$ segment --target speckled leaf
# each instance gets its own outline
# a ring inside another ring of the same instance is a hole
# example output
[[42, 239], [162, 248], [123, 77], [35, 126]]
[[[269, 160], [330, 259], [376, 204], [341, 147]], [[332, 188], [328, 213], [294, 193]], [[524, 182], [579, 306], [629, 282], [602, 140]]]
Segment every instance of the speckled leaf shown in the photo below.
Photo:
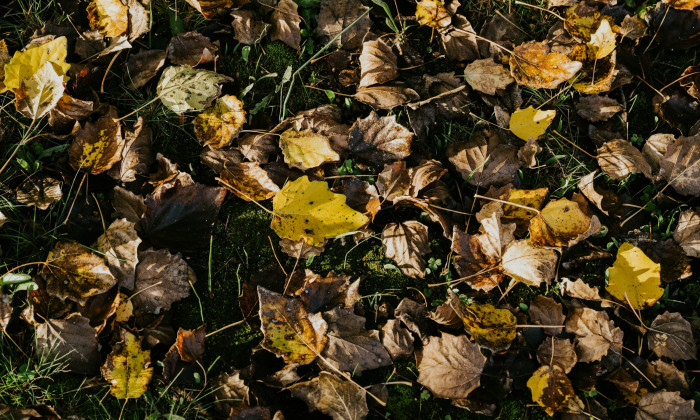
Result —
[[107, 360], [101, 369], [103, 377], [111, 384], [110, 391], [113, 396], [119, 399], [138, 399], [145, 393], [153, 373], [153, 368], [149, 366], [151, 359], [149, 350], [143, 350], [136, 336], [125, 330], [121, 330], [121, 345], [119, 351], [114, 350], [107, 356]]
[[195, 134], [201, 143], [214, 149], [219, 149], [228, 145], [239, 135], [246, 121], [246, 113], [243, 107], [243, 103], [232, 95], [226, 95], [217, 99], [216, 103], [212, 107], [207, 109], [195, 117], [193, 124]]
[[233, 81], [230, 77], [205, 70], [195, 69], [190, 66], [184, 65], [182, 66], [172, 66], [165, 69], [158, 83], [157, 93], [163, 104], [175, 113], [180, 114], [192, 110], [202, 110], [208, 107], [211, 103], [220, 93], [220, 83]]
[[567, 407], [567, 401], [576, 395], [570, 381], [561, 367], [557, 365], [547, 365], [541, 367], [533, 373], [532, 377], [528, 380], [527, 385], [531, 392], [533, 401], [543, 407], [546, 412], [552, 417], [555, 413]]
[[72, 168], [76, 170], [82, 170], [91, 174], [99, 174], [109, 169], [122, 158], [121, 154], [126, 142], [122, 136], [121, 125], [117, 118], [117, 112], [115, 107], [109, 106], [107, 112], [101, 116], [94, 122], [88, 121], [76, 135], [73, 142], [68, 150], [69, 162]]
[[480, 346], [487, 348], [493, 351], [500, 351], [508, 349], [515, 338], [517, 333], [516, 328], [516, 319], [512, 312], [506, 309], [499, 309], [490, 304], [483, 304], [473, 303], [468, 305], [461, 301], [453, 292], [450, 291], [450, 305], [460, 317], [464, 323], [466, 329]]

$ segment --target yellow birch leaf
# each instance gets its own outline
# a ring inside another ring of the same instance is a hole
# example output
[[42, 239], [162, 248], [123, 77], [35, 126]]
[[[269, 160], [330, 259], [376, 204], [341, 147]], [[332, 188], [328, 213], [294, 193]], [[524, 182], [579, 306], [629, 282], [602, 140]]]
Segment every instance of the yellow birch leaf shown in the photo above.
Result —
[[328, 137], [310, 130], [298, 131], [294, 129], [289, 129], [281, 134], [280, 139], [280, 147], [283, 153], [285, 162], [290, 166], [304, 170], [315, 168], [329, 162], [336, 162], [340, 160], [340, 156], [331, 147]]
[[516, 110], [511, 116], [509, 126], [512, 133], [518, 137], [526, 141], [530, 138], [537, 139], [544, 134], [556, 115], [556, 110], [547, 110], [547, 111], [536, 109], [530, 106], [528, 108]]
[[[505, 201], [533, 208], [539, 210], [545, 202], [548, 191], [548, 188], [542, 188], [529, 190], [527, 189], [518, 189], [512, 188]], [[504, 217], [507, 221], [515, 220], [522, 221], [527, 221], [536, 215], [536, 212], [520, 207], [509, 205], [503, 205]]]
[[68, 81], [69, 77], [65, 75], [71, 66], [65, 62], [67, 54], [67, 41], [66, 37], [62, 36], [44, 44], [30, 47], [24, 52], [15, 52], [12, 58], [4, 67], [5, 76], [4, 81], [5, 87], [0, 93], [9, 90], [13, 91], [21, 86], [22, 79], [30, 78], [47, 62], [52, 62], [57, 73], [62, 77], [64, 82]]
[[345, 196], [341, 194], [336, 194], [330, 191], [326, 182], [320, 181], [309, 181], [308, 177], [304, 176], [294, 181], [287, 183], [273, 199], [274, 215], [271, 226], [280, 237], [295, 241], [302, 240], [308, 244], [314, 246], [323, 244], [327, 239], [359, 229], [368, 223], [369, 219], [363, 214], [354, 210], [347, 205]]
[[587, 44], [595, 59], [600, 59], [606, 57], [614, 51], [616, 46], [616, 37], [609, 22], [606, 20], [602, 20], [596, 32], [591, 35], [591, 39]]
[[146, 390], [152, 376], [153, 367], [147, 367], [150, 363], [150, 350], [142, 350], [141, 346], [136, 336], [125, 330], [121, 330], [121, 347], [118, 353], [113, 352], [109, 354], [105, 363], [101, 368], [101, 372], [106, 381], [111, 383], [110, 391], [112, 395], [119, 399], [137, 399], [141, 397]]
[[194, 131], [199, 141], [213, 149], [219, 149], [229, 145], [232, 141], [241, 131], [246, 120], [246, 113], [243, 107], [243, 103], [233, 95], [226, 95], [217, 99], [214, 106], [205, 110], [194, 119]]
[[663, 295], [664, 290], [661, 286], [660, 264], [656, 263], [646, 256], [642, 250], [629, 243], [624, 243], [618, 250], [616, 261], [608, 271], [609, 281], [606, 289], [610, 294], [623, 303], [629, 302], [635, 309], [643, 309], [652, 305]]
[[546, 412], [551, 416], [556, 412], [565, 408], [568, 406], [568, 400], [575, 395], [571, 382], [561, 367], [557, 365], [545, 365], [536, 370], [528, 381], [527, 386], [531, 390], [533, 402], [543, 407]]
[[87, 7], [88, 17], [92, 29], [100, 32], [107, 37], [118, 37], [126, 34], [129, 26], [129, 7], [122, 4], [120, 0], [92, 0]]
[[490, 304], [481, 304], [473, 303], [468, 305], [460, 300], [453, 292], [449, 291], [451, 297], [449, 303], [453, 310], [459, 315], [463, 322], [467, 331], [471, 334], [476, 343], [495, 352], [506, 350], [517, 336], [516, 325], [516, 318], [514, 314], [506, 309], [499, 309]]
[[437, 0], [421, 0], [417, 5], [416, 11], [415, 15], [419, 24], [429, 26], [435, 28], [444, 28], [450, 25], [451, 21], [451, 17], [445, 6], [443, 1]]
[[577, 202], [564, 198], [554, 201], [550, 201], [538, 215], [530, 220], [530, 225], [529, 229], [532, 241], [535, 245], [544, 246], [568, 246], [570, 241], [587, 232], [591, 225], [591, 217], [586, 214], [581, 208]]

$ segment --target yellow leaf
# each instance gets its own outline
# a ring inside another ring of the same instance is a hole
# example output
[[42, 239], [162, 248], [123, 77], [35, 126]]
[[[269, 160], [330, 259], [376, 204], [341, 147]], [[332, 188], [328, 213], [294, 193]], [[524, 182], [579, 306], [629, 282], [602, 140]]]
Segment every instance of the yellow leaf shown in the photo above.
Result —
[[10, 62], [10, 57], [7, 46], [5, 40], [0, 40], [0, 91], [5, 91], [5, 86], [3, 81], [5, 76], [5, 72], [4, 68], [6, 64]]
[[664, 290], [661, 286], [660, 266], [645, 255], [643, 251], [629, 243], [625, 243], [619, 248], [616, 260], [612, 267], [608, 269], [609, 281], [606, 290], [617, 299], [624, 303], [628, 300], [635, 309], [643, 309], [652, 305], [663, 295]]
[[87, 7], [88, 16], [91, 28], [100, 32], [107, 37], [118, 37], [127, 33], [129, 24], [129, 7], [122, 4], [120, 0], [92, 0]]
[[593, 57], [596, 59], [600, 59], [606, 57], [614, 51], [616, 46], [616, 36], [607, 20], [602, 20], [599, 27], [594, 34], [592, 34], [590, 42], [587, 44], [592, 53]]
[[127, 322], [133, 315], [134, 308], [131, 298], [130, 300], [126, 294], [120, 293], [120, 298], [121, 302], [117, 308], [114, 321], [119, 322]]
[[450, 305], [463, 321], [465, 328], [472, 336], [476, 343], [495, 352], [505, 350], [509, 347], [511, 343], [516, 337], [516, 318], [514, 314], [506, 309], [498, 309], [494, 306], [490, 304], [483, 304], [473, 303], [468, 305], [461, 301], [454, 293], [450, 291]]
[[45, 62], [43, 66], [29, 78], [23, 79], [20, 88], [15, 90], [16, 101], [15, 104], [18, 111], [24, 115], [35, 120], [41, 118], [54, 108], [63, 95], [64, 90], [63, 79], [56, 71], [54, 66], [49, 62]]
[[243, 125], [246, 121], [246, 113], [243, 108], [243, 103], [232, 95], [226, 95], [217, 99], [216, 104], [212, 107], [205, 110], [194, 119], [194, 131], [199, 141], [213, 149], [219, 149], [229, 145], [236, 136], [241, 132]]
[[537, 139], [544, 134], [556, 115], [556, 110], [550, 110], [544, 111], [530, 107], [516, 110], [511, 116], [509, 126], [512, 133], [518, 137], [526, 141], [530, 138]]
[[330, 238], [359, 229], [368, 223], [369, 219], [364, 215], [347, 206], [345, 196], [341, 194], [336, 194], [330, 191], [326, 182], [320, 181], [309, 181], [308, 177], [304, 176], [294, 181], [287, 183], [280, 192], [276, 194], [273, 200], [274, 215], [271, 226], [280, 237], [296, 241], [302, 240], [310, 245], [320, 245]]
[[330, 146], [328, 137], [310, 130], [298, 131], [294, 129], [289, 129], [281, 134], [280, 139], [280, 147], [283, 153], [285, 162], [291, 166], [304, 170], [315, 168], [325, 163], [339, 161], [340, 157]]
[[536, 89], [554, 89], [560, 84], [574, 77], [581, 68], [583, 63], [577, 61], [573, 61], [565, 55], [556, 51], [552, 51], [550, 45], [546, 42], [531, 41], [520, 45], [514, 49], [509, 61], [511, 74], [518, 84], [524, 85]]
[[109, 354], [105, 363], [101, 369], [102, 374], [105, 379], [111, 383], [110, 391], [112, 395], [119, 399], [137, 399], [141, 397], [146, 390], [152, 376], [153, 367], [147, 367], [150, 363], [150, 351], [142, 349], [135, 335], [125, 330], [121, 330], [121, 347], [118, 353], [113, 352]]
[[577, 202], [564, 198], [554, 201], [550, 201], [543, 209], [540, 214], [530, 220], [530, 225], [529, 230], [533, 244], [541, 246], [569, 246], [571, 241], [576, 239], [588, 231], [591, 226], [592, 218], [583, 211]]
[[551, 416], [556, 412], [568, 406], [567, 401], [575, 395], [571, 382], [561, 367], [557, 365], [545, 365], [536, 370], [528, 381], [527, 386], [531, 390], [533, 402], [543, 407], [546, 412]]
[[[542, 206], [547, 196], [548, 188], [542, 188], [530, 190], [524, 189], [518, 189], [512, 188], [505, 201], [533, 208], [539, 210]], [[525, 221], [529, 220], [536, 215], [536, 212], [520, 207], [509, 205], [504, 205], [503, 208], [504, 214], [503, 218], [507, 221], [517, 220], [518, 221]]]
[[71, 66], [65, 62], [67, 54], [67, 41], [66, 37], [62, 36], [44, 44], [30, 47], [24, 52], [15, 52], [11, 60], [4, 66], [5, 76], [4, 80], [5, 88], [0, 93], [9, 90], [14, 90], [21, 87], [22, 80], [26, 78], [30, 78], [47, 62], [52, 62], [57, 73], [62, 77], [64, 82], [70, 79], [65, 75]]
[[602, 17], [601, 13], [595, 8], [588, 6], [584, 1], [568, 8], [565, 13], [564, 25], [566, 29], [571, 35], [580, 39], [585, 42], [589, 41], [594, 30], [598, 27]]
[[420, 24], [436, 28], [444, 28], [450, 25], [451, 21], [451, 16], [444, 6], [444, 2], [439, 0], [421, 0], [417, 5], [415, 16]]

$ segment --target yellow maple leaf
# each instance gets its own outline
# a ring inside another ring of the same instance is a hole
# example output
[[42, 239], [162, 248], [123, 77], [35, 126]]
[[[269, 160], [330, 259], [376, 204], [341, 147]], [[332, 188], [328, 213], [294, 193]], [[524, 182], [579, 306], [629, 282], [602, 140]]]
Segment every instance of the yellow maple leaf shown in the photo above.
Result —
[[100, 32], [107, 37], [118, 37], [127, 33], [129, 25], [129, 7], [122, 4], [120, 0], [92, 0], [87, 7], [88, 16], [91, 28]]
[[526, 141], [530, 138], [537, 139], [544, 134], [556, 115], [556, 110], [547, 110], [547, 111], [536, 109], [530, 106], [528, 108], [516, 110], [511, 116], [509, 126], [512, 133], [518, 137]]
[[11, 59], [4, 67], [5, 74], [4, 83], [4, 88], [0, 93], [10, 90], [13, 91], [21, 87], [21, 83], [23, 79], [30, 78], [47, 62], [51, 62], [58, 75], [62, 77], [64, 82], [68, 81], [69, 77], [65, 75], [71, 66], [65, 62], [67, 54], [67, 41], [66, 37], [62, 36], [44, 44], [28, 47], [25, 52], [16, 51]]
[[646, 256], [642, 250], [629, 243], [625, 243], [618, 249], [617, 258], [612, 267], [608, 269], [609, 281], [606, 290], [614, 297], [622, 302], [628, 302], [636, 309], [641, 309], [653, 305], [663, 294], [664, 290], [661, 286], [660, 271], [660, 264], [656, 263]]
[[546, 412], [551, 416], [556, 412], [568, 406], [567, 401], [575, 395], [572, 385], [570, 381], [561, 367], [557, 365], [545, 365], [536, 370], [528, 381], [527, 386], [531, 390], [533, 402], [543, 407]]
[[327, 239], [359, 229], [368, 223], [369, 219], [363, 214], [354, 210], [347, 205], [345, 196], [341, 194], [336, 194], [330, 191], [326, 182], [320, 181], [310, 181], [306, 175], [294, 181], [287, 183], [273, 199], [274, 216], [271, 224], [272, 228], [280, 237], [295, 241], [302, 240], [312, 246], [323, 244]]
[[118, 353], [113, 352], [109, 354], [105, 363], [101, 368], [101, 372], [104, 378], [111, 383], [110, 391], [112, 395], [119, 399], [137, 399], [141, 397], [146, 390], [152, 376], [153, 367], [147, 367], [150, 363], [150, 351], [142, 349], [135, 335], [125, 330], [121, 330], [122, 345]]
[[304, 170], [315, 168], [329, 162], [336, 162], [340, 160], [340, 156], [331, 147], [328, 137], [310, 130], [298, 131], [294, 129], [289, 129], [281, 134], [280, 139], [280, 147], [283, 153], [285, 162], [291, 166]]

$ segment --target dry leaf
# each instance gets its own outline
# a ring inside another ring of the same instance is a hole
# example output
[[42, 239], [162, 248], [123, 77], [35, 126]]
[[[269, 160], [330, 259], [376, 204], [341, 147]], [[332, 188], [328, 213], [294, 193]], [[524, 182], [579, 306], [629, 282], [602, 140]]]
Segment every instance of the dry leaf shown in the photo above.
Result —
[[[480, 58], [476, 34], [470, 22], [462, 15], [456, 14], [451, 17], [453, 25], [449, 27], [439, 31], [440, 36], [441, 50], [448, 59], [455, 61], [471, 61]], [[451, 5], [459, 4], [454, 2]]]
[[679, 392], [670, 392], [662, 390], [660, 391], [646, 393], [639, 401], [637, 411], [635, 415], [635, 420], [695, 420], [700, 419], [700, 415], [694, 410], [694, 400], [686, 400], [681, 397]]
[[598, 95], [590, 95], [586, 96], [581, 96], [576, 103], [576, 110], [579, 115], [586, 120], [594, 122], [607, 121], [623, 109], [619, 102], [612, 98]]
[[122, 4], [121, 0], [92, 0], [87, 7], [88, 16], [91, 28], [98, 31], [108, 37], [118, 37], [126, 34], [129, 26], [129, 7]]
[[450, 12], [445, 7], [444, 2], [439, 0], [421, 0], [417, 5], [415, 16], [419, 24], [429, 26], [435, 28], [445, 28], [449, 26], [451, 22]]
[[196, 276], [194, 271], [179, 254], [174, 255], [166, 250], [147, 249], [138, 254], [139, 263], [136, 267], [134, 292], [132, 296], [132, 300], [137, 310], [148, 313], [159, 314], [170, 309], [172, 304], [189, 296], [190, 290], [196, 282]]
[[112, 167], [109, 172], [110, 176], [123, 182], [132, 182], [136, 180], [138, 175], [145, 177], [148, 173], [150, 166], [154, 159], [152, 151], [152, 141], [153, 133], [151, 128], [147, 125], [142, 117], [139, 117], [133, 127], [125, 129], [124, 135], [125, 145], [121, 153], [121, 161]]
[[512, 278], [529, 286], [539, 287], [543, 283], [550, 284], [556, 273], [558, 256], [554, 250], [536, 247], [528, 240], [517, 240], [509, 244], [503, 253], [501, 264], [504, 274], [511, 276]]
[[652, 178], [651, 171], [651, 167], [642, 153], [629, 142], [621, 139], [617, 139], [607, 142], [599, 149], [597, 159], [601, 169], [612, 178], [616, 180], [622, 180], [632, 173], [641, 173], [648, 178]]
[[178, 115], [190, 110], [202, 110], [208, 107], [219, 94], [221, 89], [218, 84], [233, 81], [230, 77], [205, 70], [195, 69], [190, 66], [185, 65], [181, 66], [173, 66], [166, 68], [162, 74], [157, 86], [157, 93], [163, 104]]
[[673, 144], [669, 145], [666, 153], [660, 164], [659, 176], [664, 179], [679, 193], [683, 195], [694, 196], [700, 194], [700, 134], [690, 137], [679, 137]]
[[616, 47], [616, 35], [607, 19], [603, 19], [595, 32], [591, 34], [590, 41], [586, 44], [591, 53], [590, 56], [597, 60], [606, 57], [614, 51]]
[[687, 256], [698, 258], [700, 258], [700, 214], [692, 210], [687, 210], [682, 212], [679, 218], [678, 224], [674, 233], [673, 238], [681, 247]]
[[361, 78], [359, 86], [364, 87], [385, 83], [395, 79], [398, 75], [397, 58], [390, 47], [380, 39], [364, 42], [359, 60], [361, 69]]
[[352, 51], [362, 46], [363, 40], [365, 36], [368, 32], [372, 23], [369, 14], [363, 14], [370, 9], [359, 0], [323, 0], [320, 5], [320, 11], [317, 17], [317, 33], [327, 42], [331, 41], [342, 32], [342, 34], [333, 42], [336, 46], [341, 45], [345, 49]]
[[667, 357], [674, 361], [681, 360], [697, 360], [697, 348], [693, 336], [692, 328], [690, 322], [684, 319], [680, 313], [667, 311], [662, 314], [657, 316], [651, 324], [647, 337], [649, 349], [655, 353], [660, 357]]
[[506, 309], [499, 309], [490, 304], [484, 304], [472, 303], [468, 305], [463, 302], [452, 292], [448, 289], [450, 296], [450, 305], [460, 317], [465, 325], [465, 329], [471, 334], [477, 344], [494, 352], [498, 352], [508, 349], [515, 338], [517, 334], [516, 327], [516, 319], [512, 312]]
[[595, 188], [594, 180], [598, 172], [597, 169], [589, 174], [581, 178], [577, 186], [583, 195], [590, 201], [602, 212], [606, 215], [610, 215], [609, 211], [612, 211], [618, 207], [619, 207], [619, 198], [611, 191], [603, 189], [599, 190]]
[[351, 153], [359, 162], [378, 167], [408, 157], [411, 152], [411, 145], [414, 135], [408, 129], [396, 122], [396, 116], [379, 117], [373, 110], [366, 118], [357, 120], [350, 128], [348, 146]]
[[280, 190], [278, 186], [270, 179], [267, 172], [261, 168], [257, 162], [243, 162], [239, 163], [231, 163], [227, 164], [221, 174], [221, 185], [246, 201], [262, 201], [274, 197]]
[[24, 52], [16, 51], [11, 59], [4, 66], [4, 91], [13, 91], [21, 87], [22, 81], [30, 78], [47, 62], [52, 63], [55, 71], [62, 77], [65, 83], [69, 80], [67, 73], [71, 66], [65, 62], [67, 54], [67, 37], [61, 36], [43, 44], [29, 46]]
[[281, 250], [290, 257], [295, 258], [307, 259], [321, 255], [326, 248], [323, 246], [312, 246], [303, 241], [293, 241], [288, 239], [282, 238], [279, 242]]
[[288, 129], [280, 135], [280, 147], [284, 156], [284, 160], [289, 166], [303, 170], [313, 169], [327, 163], [340, 161], [340, 156], [331, 147], [329, 140], [326, 136], [316, 133], [311, 130], [298, 131], [294, 129]]
[[297, 12], [298, 6], [293, 0], [279, 0], [271, 15], [272, 26], [271, 37], [271, 41], [280, 40], [292, 48], [300, 50], [301, 37], [300, 28], [301, 18]]
[[588, 308], [582, 307], [570, 310], [566, 322], [566, 332], [575, 334], [577, 355], [580, 362], [586, 363], [600, 360], [611, 351], [617, 354], [621, 353], [623, 334], [622, 329], [614, 327], [613, 321], [609, 320], [607, 313], [602, 311], [598, 311]]
[[447, 150], [448, 159], [453, 163], [463, 179], [467, 180], [471, 185], [487, 187], [492, 186], [501, 186], [512, 182], [520, 166], [517, 156], [517, 147], [501, 143], [498, 135], [487, 132], [476, 132], [467, 143], [451, 143]]
[[573, 78], [582, 67], [582, 63], [578, 61], [572, 61], [566, 55], [556, 52], [551, 52], [550, 46], [545, 42], [530, 41], [520, 45], [514, 49], [509, 61], [511, 73], [517, 83], [536, 89], [553, 89], [563, 82]]
[[408, 221], [400, 223], [391, 223], [386, 225], [382, 232], [382, 242], [384, 246], [386, 257], [394, 260], [404, 275], [415, 278], [424, 278], [425, 274], [426, 262], [423, 256], [429, 254], [430, 250], [428, 236], [428, 227], [417, 221]]
[[532, 394], [532, 400], [539, 405], [551, 416], [567, 407], [569, 399], [576, 396], [574, 390], [570, 381], [561, 367], [557, 365], [547, 365], [541, 367], [533, 373], [532, 377], [528, 380], [527, 385]]
[[[374, 108], [388, 110], [390, 110], [398, 106], [405, 105], [416, 100], [420, 99], [420, 95], [415, 91], [398, 82], [390, 85], [381, 85], [359, 88], [355, 94], [354, 98]], [[384, 118], [395, 118], [393, 117], [382, 117]]]
[[[565, 319], [561, 304], [557, 303], [554, 299], [540, 295], [539, 295], [530, 301], [530, 306], [528, 314], [533, 324], [548, 326], [542, 329], [545, 334], [552, 335], [557, 335], [562, 332]], [[561, 325], [563, 327], [554, 328], [558, 325]]]
[[189, 4], [203, 15], [207, 19], [211, 19], [220, 11], [230, 9], [234, 5], [235, 1], [233, 0], [186, 0], [188, 4]]
[[47, 210], [52, 203], [59, 201], [62, 197], [62, 184], [60, 180], [48, 176], [36, 178], [31, 177], [24, 182], [16, 191], [16, 198], [18, 202], [31, 206], [35, 206], [41, 210]]
[[411, 180], [405, 162], [401, 161], [398, 161], [391, 164], [386, 164], [384, 168], [377, 178], [376, 184], [379, 194], [387, 200], [392, 201], [398, 197], [408, 194]]
[[243, 44], [250, 45], [260, 42], [268, 30], [270, 25], [264, 22], [257, 20], [255, 12], [251, 10], [238, 10], [232, 10], [230, 14], [233, 18], [232, 25], [235, 33], [234, 38], [239, 42]]
[[64, 91], [64, 87], [63, 76], [58, 74], [52, 63], [47, 61], [29, 78], [23, 79], [19, 88], [14, 90], [15, 96], [15, 105], [18, 112], [25, 116], [34, 120], [38, 120], [51, 111], [57, 104], [63, 95]]
[[500, 64], [496, 63], [493, 58], [476, 60], [467, 65], [464, 71], [465, 80], [473, 89], [486, 94], [495, 95], [498, 90], [502, 90], [515, 81], [514, 80], [507, 69]]
[[547, 337], [537, 349], [537, 361], [543, 365], [556, 365], [562, 368], [563, 371], [568, 374], [578, 361], [573, 343], [568, 339], [564, 339], [553, 337]]
[[119, 286], [129, 290], [133, 289], [135, 280], [135, 269], [138, 262], [137, 250], [142, 241], [135, 230], [135, 224], [125, 219], [116, 219], [108, 228], [103, 235], [98, 238], [95, 248], [97, 251], [103, 254], [110, 269], [119, 282]]
[[101, 370], [103, 376], [107, 381], [111, 383], [110, 391], [113, 396], [119, 399], [138, 399], [145, 393], [153, 373], [153, 368], [149, 367], [151, 358], [149, 350], [143, 350], [135, 335], [125, 330], [121, 330], [120, 334], [122, 339], [120, 349], [117, 351], [115, 347], [108, 356], [106, 361]]
[[562, 279], [560, 286], [564, 295], [574, 298], [579, 299], [598, 301], [602, 301], [597, 287], [591, 287], [580, 279], [573, 282], [568, 279]]
[[526, 141], [531, 138], [536, 140], [544, 134], [556, 115], [556, 110], [550, 110], [544, 111], [530, 107], [523, 109], [518, 109], [510, 116], [509, 128], [514, 135]]
[[642, 152], [646, 159], [652, 167], [654, 172], [658, 172], [660, 164], [670, 145], [674, 143], [675, 139], [674, 135], [658, 133], [650, 136], [646, 141], [642, 149]]
[[48, 319], [36, 328], [36, 343], [35, 352], [38, 357], [45, 357], [53, 361], [66, 364], [69, 371], [84, 375], [91, 375], [95, 373], [99, 360], [97, 333], [90, 325], [89, 319], [84, 317], [77, 313], [73, 313], [62, 320]]
[[73, 142], [68, 150], [69, 162], [72, 168], [76, 170], [82, 170], [91, 174], [98, 174], [108, 170], [122, 158], [122, 153], [125, 143], [121, 130], [121, 125], [117, 118], [117, 112], [115, 107], [109, 106], [107, 111], [94, 122], [87, 122], [76, 135]]
[[359, 297], [358, 292], [359, 284], [359, 280], [350, 284], [350, 277], [343, 274], [336, 275], [332, 270], [326, 277], [313, 273], [310, 269], [305, 269], [304, 285], [295, 293], [301, 300], [309, 311], [316, 312], [325, 307], [331, 305], [338, 305], [345, 308], [352, 308]]
[[192, 67], [203, 64], [214, 62], [218, 56], [218, 42], [213, 44], [209, 38], [197, 32], [187, 32], [178, 34], [172, 37], [167, 49], [168, 59], [172, 64], [183, 65], [188, 65]]
[[216, 100], [214, 105], [196, 116], [193, 122], [194, 130], [198, 140], [205, 145], [213, 149], [220, 149], [227, 146], [239, 135], [246, 121], [246, 113], [243, 108], [243, 103], [232, 95], [224, 95]]
[[629, 303], [635, 309], [639, 310], [652, 306], [663, 294], [665, 290], [661, 287], [660, 266], [645, 255], [643, 251], [629, 243], [625, 242], [619, 247], [615, 263], [608, 270], [609, 281], [606, 289], [609, 293], [624, 304]]
[[[395, 319], [391, 319], [386, 322], [381, 331], [381, 341], [393, 360], [413, 354], [414, 348], [413, 337], [410, 331], [402, 326], [399, 320]], [[461, 326], [461, 322], [458, 318], [457, 320]]]
[[334, 420], [362, 420], [368, 413], [365, 390], [357, 385], [337, 377], [332, 373], [321, 371], [319, 376], [309, 381], [296, 384], [289, 387], [293, 397], [303, 400], [310, 410], [317, 410], [329, 416]]

